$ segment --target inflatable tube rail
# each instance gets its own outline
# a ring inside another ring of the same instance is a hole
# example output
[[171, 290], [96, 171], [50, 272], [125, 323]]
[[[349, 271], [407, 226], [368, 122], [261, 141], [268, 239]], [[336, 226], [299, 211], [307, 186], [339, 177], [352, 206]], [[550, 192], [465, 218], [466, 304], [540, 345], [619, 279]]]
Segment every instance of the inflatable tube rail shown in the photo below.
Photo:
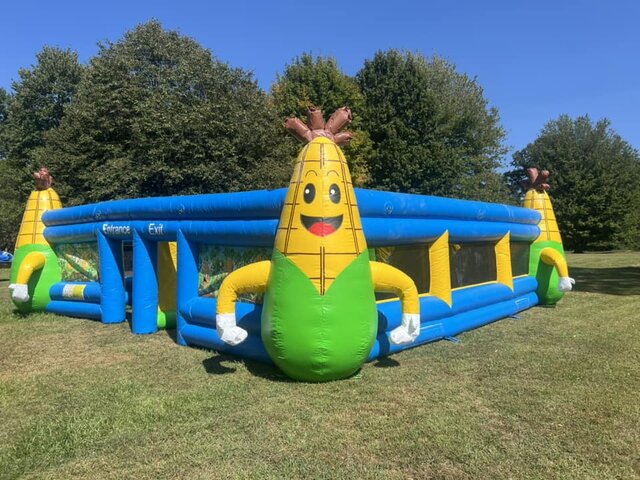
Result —
[[[143, 220], [184, 220], [279, 219], [287, 189], [170, 197], [159, 197], [111, 201], [47, 211], [42, 217], [46, 226], [65, 225], [98, 222]], [[356, 196], [361, 216], [376, 218], [422, 218], [472, 220], [487, 222], [501, 222], [537, 225], [541, 217], [539, 213], [531, 209], [491, 203], [421, 195], [396, 193], [362, 189], [355, 189]]]
[[[100, 233], [113, 240], [132, 240], [135, 231], [144, 239], [152, 241], [176, 241], [178, 231], [182, 232], [187, 239], [194, 242], [224, 245], [263, 247], [273, 247], [278, 220], [230, 220], [208, 221], [154, 221], [145, 221], [90, 223], [46, 227], [44, 234], [48, 241], [55, 244], [95, 241], [96, 236]], [[402, 219], [363, 218], [362, 222], [365, 236], [370, 247], [395, 245], [434, 241], [447, 231], [451, 242], [499, 241], [508, 231], [514, 241], [533, 241], [540, 233], [538, 226], [525, 224], [471, 220], [449, 220], [416, 218]]]
[[48, 211], [42, 216], [46, 226], [78, 224], [93, 222], [144, 220], [154, 219], [158, 220], [213, 219], [262, 219], [267, 218], [278, 219], [286, 192], [286, 188], [270, 191], [265, 190], [231, 193], [207, 194], [188, 196], [158, 197], [118, 200], [109, 201]]
[[72, 301], [94, 303], [99, 304], [101, 301], [101, 289], [99, 283], [95, 282], [60, 282], [51, 286], [49, 293], [52, 300]]
[[[514, 291], [504, 285], [496, 283], [463, 288], [452, 292], [452, 307], [434, 296], [424, 296], [420, 298], [421, 310], [421, 334], [413, 344], [396, 346], [390, 344], [388, 337], [389, 332], [401, 324], [401, 306], [398, 300], [386, 301], [378, 304], [379, 321], [376, 342], [369, 356], [369, 361], [382, 356], [473, 329], [530, 308], [539, 302], [536, 295], [537, 281], [532, 277], [521, 277], [514, 279]], [[215, 329], [216, 298], [197, 297], [191, 300], [180, 312], [188, 323], [182, 329], [183, 337], [187, 343], [243, 356], [247, 356], [243, 346], [231, 347], [220, 340]], [[261, 305], [238, 302], [236, 306], [236, 314], [238, 325], [247, 330], [253, 346], [261, 337]], [[250, 359], [270, 362], [267, 356], [263, 356], [264, 345], [259, 350], [252, 349]]]
[[[425, 324], [437, 320], [441, 320], [473, 310], [500, 303], [535, 292], [537, 285], [535, 278], [529, 276], [514, 279], [514, 291], [504, 285], [496, 283], [467, 287], [452, 292], [452, 306], [450, 307], [443, 301], [433, 296], [425, 295], [420, 298], [421, 323]], [[216, 298], [198, 297], [188, 302], [186, 306], [182, 308], [181, 313], [190, 323], [199, 325], [204, 327], [215, 328], [215, 315], [217, 303]], [[237, 301], [236, 306], [236, 316], [238, 324], [252, 335], [260, 336], [262, 305]], [[377, 303], [379, 321], [378, 332], [389, 332], [400, 325], [402, 316], [401, 305], [398, 300], [390, 300]]]
[[99, 320], [102, 318], [102, 310], [100, 304], [90, 303], [86, 303], [74, 301], [70, 301], [52, 300], [47, 306], [45, 310], [47, 312], [66, 316]]
[[475, 329], [485, 325], [513, 315], [538, 304], [538, 298], [535, 291], [527, 294], [502, 302], [467, 311], [453, 316], [430, 322], [421, 324], [421, 331], [415, 342], [407, 345], [392, 345], [389, 340], [387, 332], [379, 333], [368, 358], [368, 362], [380, 357], [395, 353], [430, 342], [457, 335], [463, 332]]
[[431, 196], [362, 189], [355, 189], [359, 210], [362, 217], [395, 219], [396, 218], [421, 218], [455, 220], [470, 220], [488, 222], [500, 222], [537, 225], [541, 217], [539, 213], [530, 209], [500, 204], [476, 201]]
[[[463, 312], [453, 316], [421, 324], [421, 331], [416, 341], [408, 345], [391, 345], [388, 336], [389, 332], [380, 332], [377, 336], [367, 361], [372, 361], [378, 358], [407, 349], [455, 335], [477, 328], [515, 314], [536, 305], [538, 301], [535, 291], [527, 294], [498, 303]], [[186, 344], [240, 356], [249, 359], [271, 364], [272, 362], [267, 353], [260, 336], [255, 334], [249, 335], [243, 343], [233, 347], [221, 341], [214, 327], [195, 324], [187, 324], [181, 330], [181, 334]]]

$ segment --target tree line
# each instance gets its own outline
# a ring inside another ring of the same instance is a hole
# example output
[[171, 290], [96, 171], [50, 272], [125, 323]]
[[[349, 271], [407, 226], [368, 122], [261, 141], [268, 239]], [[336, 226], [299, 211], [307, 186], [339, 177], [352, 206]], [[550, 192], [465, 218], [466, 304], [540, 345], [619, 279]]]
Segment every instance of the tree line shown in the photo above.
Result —
[[343, 73], [334, 59], [301, 54], [283, 69], [267, 93], [260, 88], [251, 73], [223, 62], [193, 39], [163, 28], [158, 21], [147, 22], [124, 34], [120, 40], [99, 44], [99, 52], [84, 65], [73, 50], [44, 47], [30, 68], [21, 69], [9, 92], [0, 88], [0, 248], [12, 250], [26, 198], [32, 188], [31, 171], [46, 165], [55, 177], [56, 187], [65, 205], [134, 197], [222, 192], [285, 186], [299, 145], [284, 132], [284, 119], [290, 115], [303, 116], [310, 104], [329, 114], [345, 104], [353, 109], [353, 140], [345, 150], [356, 186], [517, 204], [524, 167], [534, 166], [551, 170], [552, 195], [567, 247], [580, 250], [640, 246], [639, 194], [640, 164], [638, 152], [612, 130], [608, 121], [562, 116], [546, 125], [537, 140], [514, 154], [510, 165], [506, 165], [506, 135], [496, 108], [489, 105], [479, 81], [457, 71], [455, 65], [445, 59], [395, 50], [377, 52], [353, 77]]

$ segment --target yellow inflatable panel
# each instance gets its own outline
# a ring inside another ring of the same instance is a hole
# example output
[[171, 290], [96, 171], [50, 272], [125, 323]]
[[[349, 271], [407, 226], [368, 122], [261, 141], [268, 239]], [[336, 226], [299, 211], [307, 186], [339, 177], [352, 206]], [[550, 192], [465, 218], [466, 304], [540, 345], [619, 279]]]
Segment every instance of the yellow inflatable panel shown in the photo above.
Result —
[[450, 259], [449, 256], [449, 233], [447, 231], [437, 239], [429, 248], [430, 268], [430, 290], [429, 294], [445, 301], [450, 307], [452, 303], [451, 286]]
[[509, 231], [495, 246], [497, 274], [497, 280], [498, 282], [507, 286], [513, 291], [513, 278], [511, 261], [510, 240], [510, 232]]
[[177, 260], [177, 249], [176, 242], [160, 242], [158, 245], [158, 309], [163, 312], [174, 312], [176, 309], [176, 282]]

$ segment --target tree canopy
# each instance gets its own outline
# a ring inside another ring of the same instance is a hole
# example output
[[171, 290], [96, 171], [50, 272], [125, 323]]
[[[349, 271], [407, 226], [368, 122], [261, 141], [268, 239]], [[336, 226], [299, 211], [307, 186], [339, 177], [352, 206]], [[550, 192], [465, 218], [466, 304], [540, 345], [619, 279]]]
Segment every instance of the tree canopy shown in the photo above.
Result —
[[38, 150], [45, 146], [47, 134], [58, 126], [74, 96], [82, 76], [82, 67], [79, 63], [77, 53], [70, 50], [45, 46], [36, 56], [36, 64], [31, 67], [19, 70], [19, 80], [12, 82], [12, 95], [3, 90], [0, 94], [0, 184], [0, 210], [4, 213], [0, 218], [0, 247], [5, 248], [12, 248], [27, 195], [33, 187], [31, 172], [38, 167]]
[[562, 115], [557, 119], [547, 123], [536, 140], [514, 154], [512, 165], [517, 168], [508, 175], [512, 186], [516, 191], [526, 168], [535, 167], [550, 170], [551, 196], [558, 221], [566, 246], [577, 251], [588, 249], [607, 249], [616, 247], [628, 242], [626, 227], [635, 221], [629, 214], [640, 209], [637, 192], [640, 181], [640, 159], [637, 152], [612, 129], [607, 118], [593, 123], [587, 115], [573, 119], [566, 115]]
[[5, 89], [0, 87], [0, 160], [6, 160], [7, 156], [6, 133], [6, 126], [8, 115], [9, 102], [11, 98], [9, 94]]
[[344, 105], [352, 108], [354, 140], [345, 150], [356, 185], [377, 189], [511, 203], [522, 193], [518, 184], [528, 166], [551, 170], [551, 193], [567, 247], [581, 250], [640, 245], [640, 170], [638, 153], [612, 129], [607, 119], [593, 122], [586, 116], [573, 119], [565, 115], [548, 123], [535, 141], [513, 155], [512, 170], [504, 176], [498, 173], [507, 150], [497, 108], [490, 106], [478, 81], [458, 71], [453, 63], [441, 58], [393, 50], [377, 52], [353, 77], [343, 72], [334, 58], [303, 53], [284, 68], [267, 94], [260, 88], [251, 73], [222, 62], [194, 40], [151, 20], [134, 28], [119, 39], [100, 44], [98, 53], [83, 66], [73, 50], [44, 46], [31, 67], [20, 70], [10, 92], [0, 89], [0, 248], [12, 248], [27, 195], [32, 188], [31, 172], [44, 165], [50, 168], [65, 205], [131, 197], [235, 191], [286, 186], [299, 145], [285, 132], [284, 121], [289, 116], [304, 117], [309, 105], [322, 109], [326, 116]]
[[101, 45], [98, 55], [89, 62], [75, 100], [59, 127], [49, 135], [47, 147], [41, 153], [40, 159], [46, 159], [57, 178], [62, 197], [74, 203], [129, 197], [232, 191], [281, 185], [289, 175], [289, 165], [280, 158], [273, 111], [269, 107], [267, 95], [259, 88], [250, 74], [221, 62], [195, 41], [176, 32], [164, 30], [158, 22], [152, 21], [127, 32], [121, 40]]
[[370, 160], [371, 186], [397, 191], [489, 200], [506, 200], [508, 196], [495, 170], [506, 151], [504, 144], [505, 133], [500, 124], [497, 110], [489, 106], [482, 89], [475, 80], [457, 72], [454, 65], [439, 57], [428, 59], [418, 54], [390, 50], [376, 53], [373, 59], [367, 60], [357, 76], [364, 98], [363, 124], [373, 143], [373, 154]]
[[[360, 187], [368, 182], [368, 159], [371, 155], [371, 142], [367, 133], [362, 126], [363, 97], [356, 80], [341, 72], [334, 58], [313, 57], [309, 53], [305, 53], [286, 66], [283, 75], [278, 75], [276, 81], [272, 87], [271, 92], [279, 119], [283, 119], [292, 116], [305, 119], [308, 106], [320, 108], [326, 117], [344, 105], [352, 109], [353, 121], [348, 127], [353, 134], [353, 140], [344, 148], [355, 184]], [[283, 127], [281, 133], [293, 156], [299, 148], [299, 143], [287, 136]]]
[[34, 150], [44, 145], [46, 132], [58, 126], [74, 96], [82, 76], [82, 67], [79, 63], [77, 53], [68, 49], [62, 49], [46, 46], [36, 56], [37, 62], [32, 68], [19, 70], [20, 81], [13, 81], [12, 87], [14, 92], [6, 112], [7, 120], [5, 133], [9, 159], [29, 163], [32, 159]]

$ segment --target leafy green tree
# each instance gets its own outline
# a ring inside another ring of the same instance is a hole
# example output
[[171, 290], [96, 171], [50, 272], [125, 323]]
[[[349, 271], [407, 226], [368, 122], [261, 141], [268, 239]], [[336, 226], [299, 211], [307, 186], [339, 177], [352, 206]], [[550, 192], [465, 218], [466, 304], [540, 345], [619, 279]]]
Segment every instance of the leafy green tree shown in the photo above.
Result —
[[[271, 92], [279, 118], [279, 124], [283, 125], [286, 118], [292, 116], [305, 119], [308, 106], [315, 106], [322, 110], [326, 118], [340, 107], [347, 106], [352, 109], [353, 121], [347, 129], [353, 133], [353, 139], [349, 145], [345, 147], [345, 154], [349, 162], [353, 180], [356, 185], [362, 185], [368, 181], [368, 159], [371, 155], [371, 142], [367, 133], [362, 126], [363, 97], [356, 81], [342, 72], [333, 58], [313, 57], [310, 53], [305, 53], [286, 66], [283, 75], [278, 74], [277, 79], [272, 87]], [[286, 135], [286, 142], [291, 157], [295, 156], [300, 147], [298, 142]]]
[[[636, 250], [640, 250], [640, 188], [636, 187], [631, 193], [631, 198], [630, 202], [631, 208], [628, 209], [622, 225], [623, 240], [619, 246]], [[640, 185], [640, 175], [637, 175], [635, 179], [636, 185]]]
[[77, 53], [70, 50], [45, 46], [36, 56], [37, 62], [31, 69], [19, 69], [20, 80], [12, 83], [14, 93], [6, 111], [7, 118], [6, 131], [7, 156], [10, 160], [27, 163], [32, 160], [34, 150], [44, 145], [46, 132], [58, 126], [74, 96], [82, 75], [82, 67], [79, 63]]
[[6, 135], [6, 127], [8, 116], [8, 112], [9, 104], [11, 97], [8, 92], [4, 89], [0, 87], [0, 161], [5, 160], [7, 156]]
[[[74, 96], [82, 74], [82, 68], [78, 62], [78, 55], [70, 50], [48, 47], [44, 47], [36, 56], [37, 63], [30, 68], [19, 70], [19, 80], [12, 83], [12, 96], [3, 90], [0, 94], [0, 209], [4, 214], [0, 217], [0, 247], [12, 249], [27, 196], [33, 187], [32, 173], [37, 167], [37, 151], [44, 146], [47, 133], [58, 126]], [[43, 163], [49, 163], [44, 158]]]
[[370, 161], [371, 186], [388, 190], [495, 201], [509, 201], [508, 193], [496, 171], [506, 151], [504, 144], [505, 135], [496, 109], [488, 106], [481, 87], [476, 80], [457, 72], [454, 65], [438, 57], [428, 59], [418, 54], [390, 50], [376, 53], [373, 59], [367, 60], [356, 76], [364, 96], [363, 126], [373, 142], [373, 154]]
[[4, 88], [0, 87], [0, 125], [4, 124], [7, 118], [7, 112], [9, 104], [10, 96], [8, 92]]
[[16, 194], [17, 174], [15, 167], [6, 160], [0, 160], [0, 250], [4, 250], [12, 252], [14, 247], [23, 212], [25, 207], [26, 199]]
[[275, 113], [265, 93], [261, 91], [250, 74], [216, 60], [209, 51], [193, 40], [173, 31], [167, 31], [155, 20], [127, 32], [121, 40], [100, 45], [99, 54], [90, 61], [73, 103], [59, 127], [49, 135], [47, 147], [40, 152], [40, 159], [48, 159], [62, 198], [75, 203], [130, 197], [234, 191], [283, 185], [290, 174], [289, 165], [282, 157], [276, 129]]
[[609, 120], [602, 119], [594, 123], [588, 116], [581, 116], [574, 119], [562, 114], [558, 119], [547, 122], [536, 140], [514, 154], [512, 165], [515, 169], [508, 174], [512, 186], [517, 192], [519, 181], [523, 179], [526, 168], [535, 167], [550, 170], [550, 192], [558, 221], [566, 246], [579, 252], [588, 249], [608, 249], [624, 245], [629, 239], [627, 234], [636, 220], [630, 215], [640, 209], [640, 198], [637, 193], [640, 182], [640, 158], [637, 152], [611, 128]]
[[12, 251], [15, 242], [16, 232], [19, 222], [19, 213], [18, 209], [19, 201], [10, 199], [4, 192], [13, 191], [15, 187], [9, 184], [9, 180], [13, 180], [13, 176], [7, 170], [8, 163], [6, 159], [6, 145], [5, 140], [8, 105], [11, 97], [5, 89], [0, 88], [0, 210], [3, 214], [0, 218], [0, 250], [5, 250]]

